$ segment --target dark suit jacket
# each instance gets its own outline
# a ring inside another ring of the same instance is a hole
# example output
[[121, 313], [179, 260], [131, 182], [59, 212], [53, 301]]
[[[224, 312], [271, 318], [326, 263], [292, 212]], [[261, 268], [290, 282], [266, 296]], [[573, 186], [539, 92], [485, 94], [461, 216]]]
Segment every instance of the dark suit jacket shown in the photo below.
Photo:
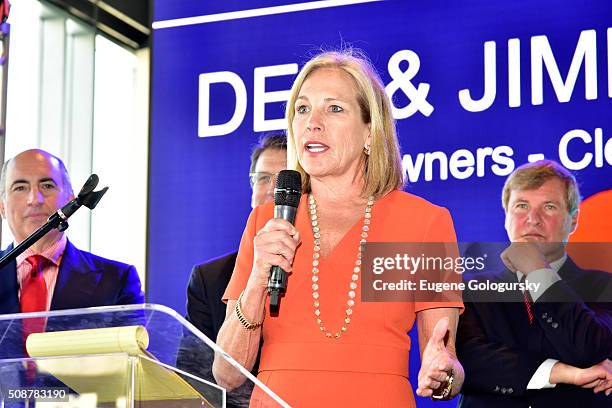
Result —
[[[68, 241], [61, 260], [51, 303], [51, 310], [56, 310], [100, 306], [144, 303], [144, 296], [139, 278], [133, 266], [106, 259], [78, 249]], [[18, 294], [19, 288], [17, 279], [16, 262], [13, 261], [0, 270], [0, 314], [20, 313], [20, 306]], [[22, 340], [20, 324], [13, 324], [10, 320], [0, 321], [0, 359], [26, 357]], [[22, 376], [22, 371], [7, 364], [0, 375], [5, 386], [16, 387], [30, 386]], [[49, 377], [36, 380], [35, 387], [52, 387], [65, 386], [60, 382]], [[0, 257], [10, 250], [11, 246], [0, 254]], [[20, 402], [9, 406], [22, 406]], [[135, 316], [138, 321], [140, 325], [140, 316]], [[101, 326], [105, 326], [109, 323], [104, 321]]]
[[232, 274], [238, 252], [234, 252], [193, 267], [190, 278], [187, 290], [187, 314], [186, 318], [206, 335], [211, 340], [216, 341], [219, 330], [225, 319], [226, 311], [226, 304], [221, 300]]
[[[541, 363], [550, 358], [582, 368], [590, 367], [612, 356], [612, 303], [606, 303], [612, 301], [612, 275], [605, 272], [580, 270], [569, 257], [558, 273], [562, 279], [554, 284], [533, 304], [534, 322], [530, 326], [521, 293], [503, 294], [494, 294], [500, 302], [482, 302], [477, 293], [468, 290], [464, 292], [465, 310], [460, 318], [457, 336], [457, 352], [466, 374], [459, 407], [530, 407], [534, 408], [576, 406], [581, 408], [610, 406], [612, 399], [601, 393], [594, 395], [592, 391], [573, 386], [560, 384], [551, 389], [527, 390], [527, 384]], [[466, 280], [473, 279], [501, 282], [517, 282], [516, 275], [507, 270], [499, 273], [487, 273], [477, 276], [466, 276]]]
[[[51, 310], [56, 310], [100, 306], [145, 303], [144, 295], [141, 289], [141, 284], [134, 266], [106, 259], [78, 249], [68, 241], [60, 263], [57, 279], [51, 304]], [[15, 260], [0, 270], [0, 314], [19, 313], [20, 309], [18, 293], [19, 290]], [[11, 244], [0, 256], [12, 249]]]

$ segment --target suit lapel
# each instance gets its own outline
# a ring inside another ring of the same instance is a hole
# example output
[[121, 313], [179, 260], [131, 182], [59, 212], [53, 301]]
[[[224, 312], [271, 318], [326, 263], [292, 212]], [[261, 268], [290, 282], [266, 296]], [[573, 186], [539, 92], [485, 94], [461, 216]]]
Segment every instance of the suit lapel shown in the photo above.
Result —
[[[16, 261], [14, 260], [0, 270], [0, 314], [16, 313], [20, 312], [18, 293], [19, 288], [18, 287], [16, 265]], [[12, 243], [6, 250], [2, 252], [0, 257], [5, 255], [9, 251], [14, 248], [13, 247]]]
[[566, 260], [558, 272], [559, 276], [566, 282], [572, 282], [578, 278], [580, 274], [580, 270], [570, 257], [568, 256]]
[[81, 307], [87, 307], [96, 303], [94, 296], [95, 290], [99, 283], [101, 278], [102, 271], [95, 268], [71, 242], [67, 241], [66, 248], [59, 267], [58, 275], [51, 305], [51, 310], [65, 309]]

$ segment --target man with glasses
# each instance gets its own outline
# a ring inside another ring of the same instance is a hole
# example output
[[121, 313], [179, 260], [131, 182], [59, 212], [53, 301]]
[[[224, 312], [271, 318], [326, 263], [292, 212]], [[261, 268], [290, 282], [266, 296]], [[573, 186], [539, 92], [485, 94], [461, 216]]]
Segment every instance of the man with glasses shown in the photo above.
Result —
[[251, 206], [253, 208], [273, 200], [277, 174], [282, 170], [286, 169], [287, 163], [287, 153], [286, 138], [284, 134], [279, 133], [265, 135], [254, 149], [251, 156], [251, 165], [249, 177], [252, 189]]

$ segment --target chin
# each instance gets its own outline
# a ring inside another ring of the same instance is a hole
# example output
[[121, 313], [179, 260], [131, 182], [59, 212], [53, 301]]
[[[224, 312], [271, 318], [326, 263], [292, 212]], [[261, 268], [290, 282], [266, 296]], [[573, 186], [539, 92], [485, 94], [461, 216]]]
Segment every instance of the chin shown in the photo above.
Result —
[[43, 225], [45, 224], [46, 220], [45, 218], [45, 220], [38, 222], [32, 222], [27, 225], [25, 229], [28, 236], [35, 232], [37, 230]]
[[325, 170], [323, 169], [319, 166], [314, 166], [306, 164], [306, 165], [302, 164], [302, 167], [306, 174], [307, 174], [311, 177], [318, 177], [322, 176], [326, 174]]

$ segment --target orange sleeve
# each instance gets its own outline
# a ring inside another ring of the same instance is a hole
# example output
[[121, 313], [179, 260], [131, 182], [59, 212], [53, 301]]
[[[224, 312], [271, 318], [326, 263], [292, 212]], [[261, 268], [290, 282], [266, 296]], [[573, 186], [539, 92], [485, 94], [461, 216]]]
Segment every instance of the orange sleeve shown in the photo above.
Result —
[[[446, 208], [437, 207], [436, 210], [432, 212], [423, 242], [446, 243], [451, 245], [447, 245], [447, 256], [456, 257], [460, 255], [457, 245], [457, 241], [452, 218], [449, 212]], [[428, 309], [439, 308], [459, 308], [462, 314], [464, 306], [461, 300], [461, 293], [454, 293], [451, 300], [440, 302], [415, 302], [415, 312]], [[461, 275], [452, 276], [452, 280], [461, 281]]]
[[225, 303], [229, 300], [237, 300], [240, 294], [245, 288], [252, 269], [254, 255], [253, 240], [257, 231], [257, 219], [259, 211], [259, 207], [251, 211], [244, 231], [241, 240], [238, 254], [232, 276], [228, 285], [223, 295], [222, 299]]

